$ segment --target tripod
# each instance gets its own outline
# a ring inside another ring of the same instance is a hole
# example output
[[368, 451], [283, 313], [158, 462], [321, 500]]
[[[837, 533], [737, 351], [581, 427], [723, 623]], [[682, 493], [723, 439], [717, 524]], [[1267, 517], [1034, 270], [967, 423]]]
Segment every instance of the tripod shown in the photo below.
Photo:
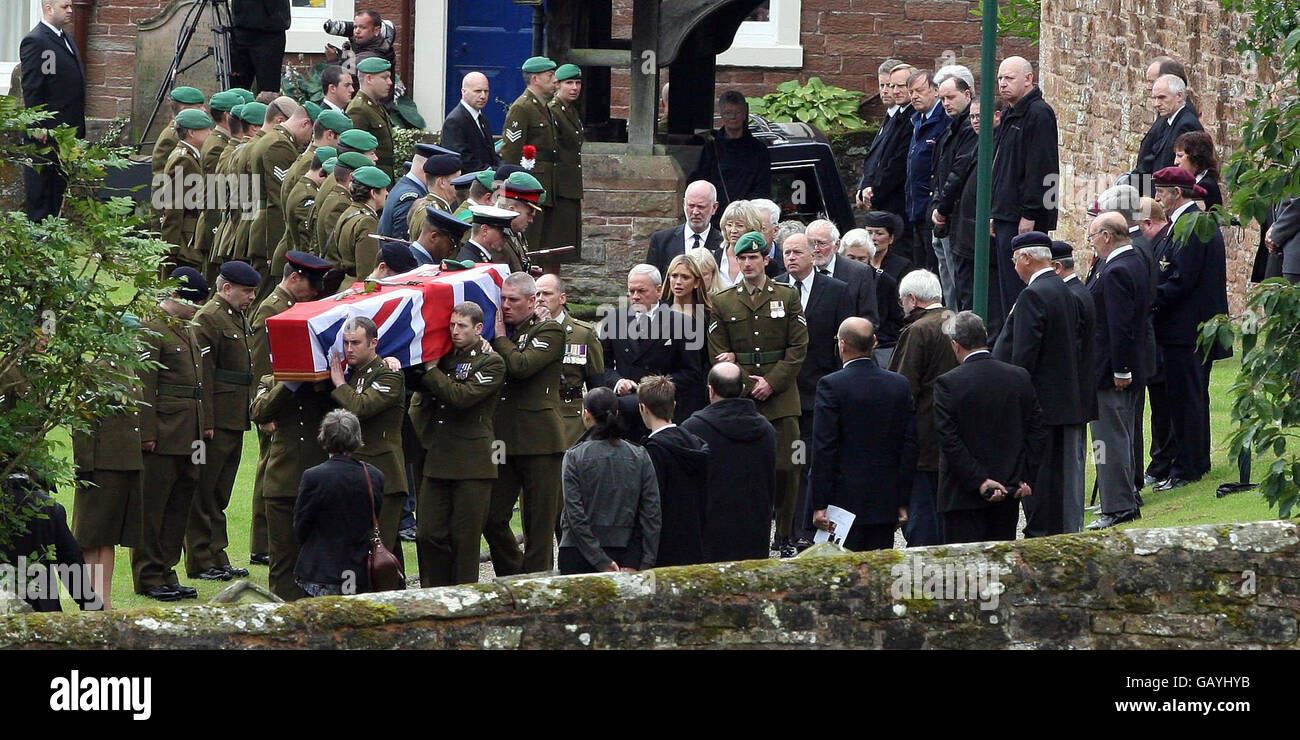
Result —
[[[214, 58], [216, 78], [219, 90], [228, 89], [230, 82], [230, 40], [231, 18], [227, 0], [196, 0], [186, 13], [177, 38], [174, 57], [157, 93], [153, 109], [144, 127], [136, 149], [138, 153], [144, 149], [149, 132], [163, 104], [173, 87], [177, 76], [210, 57]], [[202, 55], [188, 64], [182, 66], [183, 59], [196, 32], [205, 9], [210, 12], [210, 27], [212, 34], [212, 43]]]

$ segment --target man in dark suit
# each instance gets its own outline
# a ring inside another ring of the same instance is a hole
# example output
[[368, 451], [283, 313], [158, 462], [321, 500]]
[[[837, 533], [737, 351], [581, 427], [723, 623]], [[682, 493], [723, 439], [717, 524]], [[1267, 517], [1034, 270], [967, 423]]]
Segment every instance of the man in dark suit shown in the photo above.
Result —
[[1078, 461], [1068, 452], [1077, 448], [1078, 437], [1084, 433], [1087, 412], [1079, 380], [1079, 310], [1077, 300], [1051, 267], [1051, 239], [1042, 232], [1031, 231], [1015, 237], [1011, 245], [1014, 268], [1025, 285], [1007, 317], [994, 348], [994, 358], [1022, 367], [1029, 372], [1042, 412], [1042, 422], [1047, 430], [1041, 472], [1035, 480], [1033, 498], [1025, 502], [1026, 538], [1067, 532], [1066, 522], [1082, 521], [1082, 491], [1078, 492], [1078, 501], [1070, 500], [1068, 483], [1081, 475], [1074, 468]]
[[462, 99], [447, 115], [441, 130], [441, 145], [460, 154], [465, 172], [476, 172], [497, 167], [500, 161], [494, 146], [494, 139], [490, 123], [482, 112], [490, 97], [489, 81], [484, 74], [475, 71], [465, 74], [462, 83]]
[[[1174, 165], [1174, 144], [1178, 137], [1184, 133], [1204, 130], [1194, 109], [1186, 101], [1186, 81], [1173, 74], [1163, 74], [1155, 80], [1151, 90], [1151, 97], [1157, 116], [1140, 145], [1136, 173], [1140, 176], [1149, 176], [1157, 171]], [[1139, 187], [1150, 194], [1150, 187], [1143, 178]]]
[[[20, 46], [21, 82], [25, 106], [29, 108], [42, 104], [55, 116], [39, 124], [43, 128], [54, 128], [65, 123], [75, 129], [78, 139], [86, 136], [85, 111], [85, 86], [83, 62], [72, 37], [64, 32], [72, 26], [73, 9], [71, 0], [47, 0], [42, 3], [43, 19], [22, 40]], [[35, 155], [34, 161], [43, 164], [38, 169], [24, 168], [24, 177], [26, 188], [26, 213], [29, 220], [36, 223], [60, 211], [66, 185], [55, 149]], [[43, 133], [32, 138], [37, 145], [53, 144]]]
[[1193, 217], [1200, 210], [1193, 199], [1204, 196], [1204, 191], [1186, 171], [1177, 166], [1156, 171], [1153, 179], [1156, 195], [1168, 215], [1169, 225], [1157, 249], [1156, 258], [1159, 269], [1154, 306], [1155, 335], [1162, 356], [1170, 418], [1173, 458], [1169, 479], [1157, 484], [1154, 491], [1169, 490], [1199, 479], [1210, 470], [1209, 377], [1212, 361], [1230, 356], [1231, 349], [1216, 346], [1205, 361], [1196, 345], [1200, 325], [1213, 316], [1227, 312], [1225, 248], [1222, 235], [1216, 226], [1210, 239], [1203, 239], [1189, 231], [1185, 239], [1177, 235], [1176, 226], [1180, 218]]
[[902, 213], [905, 209], [905, 190], [908, 153], [912, 132], [910, 116], [913, 111], [907, 84], [914, 67], [898, 61], [889, 72], [888, 87], [881, 92], [882, 103], [888, 102], [887, 118], [868, 150], [856, 197], [858, 205], [868, 210], [887, 210], [894, 213]]
[[722, 237], [719, 229], [713, 228], [711, 220], [718, 208], [716, 187], [706, 179], [690, 183], [684, 193], [683, 211], [686, 219], [686, 224], [661, 230], [651, 235], [649, 247], [645, 262], [657, 268], [661, 275], [665, 275], [672, 259], [696, 247], [704, 247], [710, 250], [716, 261], [721, 261]]
[[872, 359], [875, 341], [870, 321], [853, 316], [843, 321], [837, 331], [837, 345], [845, 367], [817, 382], [814, 415], [811, 494], [814, 526], [828, 530], [827, 506], [834, 505], [853, 513], [856, 517], [843, 545], [854, 551], [892, 548], [895, 529], [907, 520], [907, 509], [918, 452], [914, 401], [908, 381], [900, 375], [883, 370]]
[[1014, 540], [1019, 510], [1016, 500], [1034, 496], [1034, 480], [1040, 464], [1045, 435], [1032, 381], [1025, 369], [994, 360], [987, 349], [987, 333], [982, 320], [975, 313], [965, 310], [948, 321], [943, 328], [951, 340], [959, 366], [935, 379], [935, 421], [940, 443], [939, 507], [944, 519], [944, 543]]
[[1087, 527], [1095, 531], [1141, 517], [1135, 482], [1132, 436], [1140, 432], [1135, 423], [1134, 407], [1146, 381], [1147, 359], [1142, 340], [1150, 308], [1149, 272], [1129, 241], [1127, 220], [1120, 213], [1108, 212], [1095, 218], [1088, 228], [1088, 237], [1100, 263], [1088, 288], [1096, 309], [1094, 366], [1089, 378], [1094, 385], [1100, 413], [1091, 425], [1094, 440], [1098, 443], [1097, 479], [1101, 502], [1100, 516]]
[[817, 220], [810, 223], [805, 232], [812, 254], [813, 262], [816, 272], [845, 282], [851, 314], [871, 321], [874, 328], [879, 322], [879, 307], [876, 291], [876, 273], [870, 266], [838, 255], [840, 234], [835, 224], [827, 220]]
[[[1053, 240], [1051, 248], [1052, 256], [1051, 266], [1077, 301], [1079, 323], [1076, 332], [1077, 348], [1074, 356], [1078, 364], [1079, 393], [1085, 409], [1083, 418], [1085, 424], [1098, 419], [1098, 402], [1093, 380], [1095, 311], [1093, 299], [1088, 288], [1077, 276], [1074, 263], [1073, 247], [1066, 242]], [[1070, 475], [1065, 481], [1066, 503], [1065, 510], [1067, 517], [1065, 524], [1067, 531], [1082, 531], [1085, 490], [1084, 469], [1086, 464], [1088, 443], [1087, 434], [1081, 430], [1074, 442], [1074, 446], [1065, 451], [1070, 463], [1066, 468]], [[1135, 336], [1142, 337], [1140, 329]]]
[[[605, 362], [605, 373], [592, 381], [614, 391], [619, 397], [620, 413], [630, 429], [629, 439], [642, 439], [648, 430], [640, 423], [636, 391], [640, 380], [649, 375], [665, 375], [672, 380], [680, 398], [684, 388], [697, 387], [705, 382], [700, 353], [688, 348], [692, 341], [704, 342], [703, 326], [697, 326], [691, 318], [658, 301], [663, 281], [658, 271], [651, 266], [643, 264], [632, 267], [627, 279], [628, 306], [606, 314], [598, 326]], [[673, 419], [677, 424], [684, 419]]]
[[[787, 271], [777, 277], [775, 281], [791, 285], [799, 294], [809, 334], [808, 350], [796, 380], [801, 404], [800, 430], [805, 449], [811, 449], [814, 401], [817, 384], [822, 377], [841, 369], [841, 361], [836, 352], [836, 332], [843, 320], [851, 315], [846, 284], [838, 279], [814, 271], [812, 253], [805, 234], [792, 234], [783, 241], [783, 256]], [[793, 536], [796, 549], [810, 546], [812, 533], [808, 494], [809, 471], [800, 477]]]

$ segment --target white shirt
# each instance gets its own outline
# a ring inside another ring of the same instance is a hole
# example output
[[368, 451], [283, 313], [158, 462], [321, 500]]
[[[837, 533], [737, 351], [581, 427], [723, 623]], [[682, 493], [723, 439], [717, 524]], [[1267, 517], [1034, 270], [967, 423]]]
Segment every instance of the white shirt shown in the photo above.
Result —
[[75, 56], [76, 54], [72, 47], [72, 43], [66, 34], [60, 29], [55, 27], [47, 21], [42, 19], [41, 23], [51, 30], [54, 34], [63, 40], [69, 52]]
[[866, 356], [862, 356], [853, 359], [843, 364], [843, 368], [848, 368], [851, 364], [860, 360], [864, 360], [873, 359]]
[[1178, 109], [1175, 113], [1166, 119], [1169, 126], [1172, 126], [1179, 113], [1185, 108], [1185, 105]]
[[791, 273], [790, 278], [802, 284], [802, 289], [796, 288], [798, 290], [801, 303], [801, 308], [806, 312], [812, 288], [816, 274], [816, 270], [809, 270], [809, 274], [803, 279], [799, 280]]
[[834, 267], [837, 257], [837, 253], [832, 250], [829, 261], [824, 266], [819, 268], [815, 267], [815, 270], [819, 271], [823, 270], [829, 273], [834, 278]]
[[1130, 244], [1126, 244], [1113, 250], [1106, 258], [1107, 264], [1117, 256], [1126, 252], [1127, 251], [1133, 251], [1134, 247]]
[[887, 117], [891, 118], [900, 110], [901, 106], [899, 105], [892, 105], [887, 111]]
[[1173, 233], [1173, 228], [1179, 217], [1189, 209], [1194, 203], [1194, 201], [1188, 201], [1176, 209], [1170, 216], [1168, 220], [1170, 225], [1169, 228], [1171, 233]]
[[481, 115], [481, 111], [472, 107], [462, 99], [460, 103], [469, 113], [472, 119], [478, 126], [479, 116]]
[[1026, 283], [1026, 287], [1032, 284], [1034, 280], [1046, 273], [1053, 272], [1055, 271], [1049, 267], [1038, 270], [1034, 273]]
[[473, 245], [477, 249], [478, 249], [486, 261], [490, 262], [494, 261], [489, 251], [484, 247], [471, 239], [466, 243]]
[[656, 434], [666, 429], [671, 428], [676, 426], [675, 424], [669, 423], [649, 433], [647, 438], [652, 437]]
[[729, 263], [730, 249], [724, 248], [719, 263], [718, 270], [715, 276], [714, 280], [721, 280], [724, 288], [733, 286], [735, 283], [743, 280], [743, 273], [738, 271], [734, 281], [729, 274]]
[[1078, 280], [1078, 275], [1072, 272], [1063, 278], [1063, 282], [1068, 282]]
[[[694, 239], [695, 233], [688, 223], [683, 226], [684, 233], [683, 240], [684, 245], [683, 254], [694, 247]], [[705, 230], [699, 233], [700, 242], [699, 247], [706, 247], [710, 233], [711, 225], [706, 222]]]
[[418, 242], [410, 242], [410, 247], [414, 250], [418, 250], [422, 253], [432, 262], [432, 255]]
[[989, 350], [985, 349], [980, 349], [972, 352], [967, 355], [965, 359], [962, 360], [963, 363], [967, 361], [976, 355], [981, 354], [990, 354]]
[[338, 112], [344, 112], [344, 108], [337, 105], [327, 98], [322, 98], [322, 104], [328, 108], [334, 110]]

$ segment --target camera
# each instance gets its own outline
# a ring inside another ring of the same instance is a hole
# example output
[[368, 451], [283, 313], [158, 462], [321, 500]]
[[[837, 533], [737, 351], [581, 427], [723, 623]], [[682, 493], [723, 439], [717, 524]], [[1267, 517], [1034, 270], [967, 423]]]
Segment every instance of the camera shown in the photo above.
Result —
[[[323, 27], [326, 34], [351, 38], [353, 33], [354, 25], [353, 21], [331, 19], [324, 22]], [[391, 42], [395, 39], [395, 28], [392, 22], [388, 20], [384, 20], [381, 24], [380, 34], [385, 39]]]

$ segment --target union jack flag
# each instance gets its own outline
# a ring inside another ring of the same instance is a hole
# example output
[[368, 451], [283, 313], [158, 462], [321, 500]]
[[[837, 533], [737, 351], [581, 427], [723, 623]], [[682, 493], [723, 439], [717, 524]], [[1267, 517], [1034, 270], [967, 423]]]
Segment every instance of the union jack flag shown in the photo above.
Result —
[[340, 295], [297, 304], [266, 322], [274, 372], [278, 380], [318, 380], [329, 376], [329, 357], [342, 351], [342, 326], [353, 316], [366, 316], [378, 326], [378, 354], [383, 357], [396, 357], [405, 368], [438, 359], [452, 348], [448, 327], [452, 308], [459, 303], [470, 300], [480, 306], [484, 313], [484, 338], [491, 340], [500, 301], [501, 286], [509, 271], [507, 265], [485, 264], [468, 270], [458, 271], [440, 271], [436, 265], [424, 265], [410, 272], [387, 279], [375, 293], [360, 293], [361, 283], [355, 284], [353, 295], [346, 291]]

